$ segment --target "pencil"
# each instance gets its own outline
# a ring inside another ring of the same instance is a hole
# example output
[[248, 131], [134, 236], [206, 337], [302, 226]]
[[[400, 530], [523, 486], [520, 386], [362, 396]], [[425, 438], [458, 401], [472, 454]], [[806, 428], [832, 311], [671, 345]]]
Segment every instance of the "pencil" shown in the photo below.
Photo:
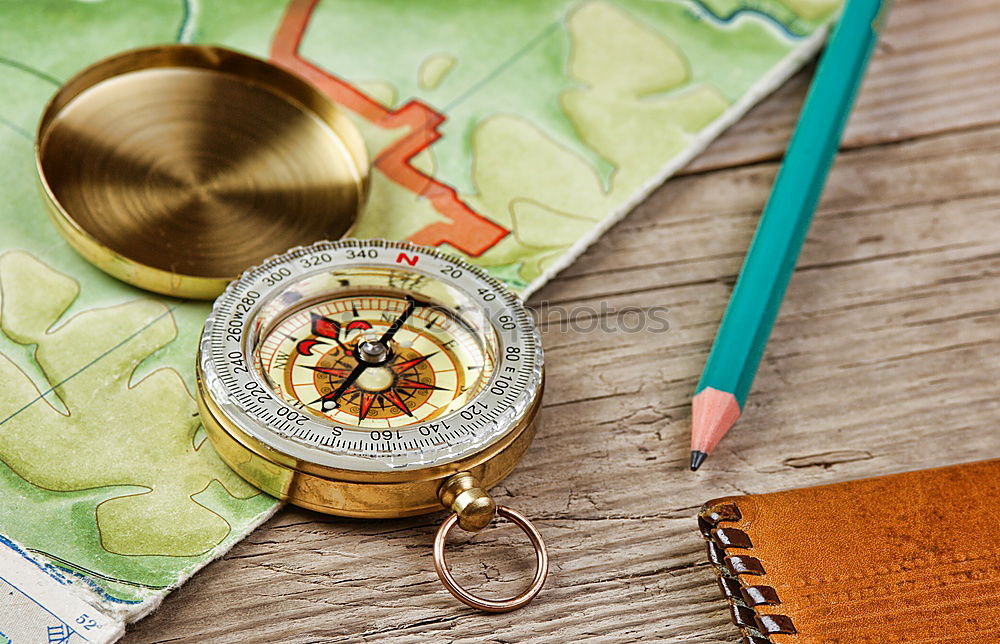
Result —
[[880, 0], [848, 0], [820, 62], [781, 166], [762, 214], [692, 401], [691, 469], [696, 471], [740, 416], [829, 171], [888, 6]]

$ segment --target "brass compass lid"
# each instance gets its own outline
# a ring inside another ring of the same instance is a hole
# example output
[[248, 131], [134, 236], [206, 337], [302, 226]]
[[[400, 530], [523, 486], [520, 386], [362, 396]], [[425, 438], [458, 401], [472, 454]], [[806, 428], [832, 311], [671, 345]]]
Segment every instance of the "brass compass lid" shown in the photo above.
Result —
[[92, 65], [68, 81], [51, 100], [42, 117], [36, 141], [36, 161], [43, 194], [57, 228], [84, 257], [113, 276], [140, 287], [173, 296], [211, 299], [244, 270], [292, 246], [341, 237], [350, 229], [367, 195], [369, 162], [360, 133], [327, 97], [302, 79], [262, 60], [218, 47], [170, 45], [125, 52]]

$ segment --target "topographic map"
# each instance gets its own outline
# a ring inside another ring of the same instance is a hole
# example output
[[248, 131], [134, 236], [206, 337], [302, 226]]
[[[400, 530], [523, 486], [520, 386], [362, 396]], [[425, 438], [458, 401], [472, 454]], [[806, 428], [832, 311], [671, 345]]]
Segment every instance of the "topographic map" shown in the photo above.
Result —
[[134, 619], [149, 611], [162, 596], [271, 515], [277, 504], [229, 472], [203, 437], [192, 398], [195, 345], [209, 305], [151, 296], [106, 276], [77, 256], [50, 224], [37, 194], [33, 154], [34, 130], [45, 103], [61, 84], [88, 63], [128, 48], [173, 41], [220, 44], [270, 59], [308, 78], [342, 105], [363, 132], [373, 160], [372, 195], [355, 235], [409, 240], [462, 253], [525, 295], [535, 289], [816, 52], [839, 0], [452, 0], [239, 0], [207, 2], [172, 0], [49, 0], [30, 3], [0, 0], [0, 454], [0, 531], [116, 619]]

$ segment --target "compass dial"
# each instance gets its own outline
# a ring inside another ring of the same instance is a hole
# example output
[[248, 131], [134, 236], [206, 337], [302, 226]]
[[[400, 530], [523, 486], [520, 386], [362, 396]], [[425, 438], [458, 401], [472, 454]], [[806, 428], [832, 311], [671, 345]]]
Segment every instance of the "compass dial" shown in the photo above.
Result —
[[[439, 251], [396, 242], [344, 240], [295, 249], [248, 271], [219, 298], [203, 332], [199, 361], [199, 399], [210, 437], [216, 442], [230, 439], [280, 467], [290, 462], [297, 471], [323, 471], [327, 477], [345, 477], [344, 472], [405, 472], [473, 461], [485, 450], [500, 449], [522, 433], [535, 417], [542, 385], [542, 354], [533, 320], [518, 298], [485, 272]], [[256, 475], [244, 466], [241, 472], [250, 479]]]
[[[441, 306], [409, 297], [375, 292], [352, 294], [325, 300], [300, 309], [285, 317], [268, 333], [256, 356], [257, 365], [272, 389], [293, 406], [342, 425], [368, 429], [401, 427], [428, 421], [461, 408], [481, 391], [492, 373], [495, 357], [469, 324]], [[384, 343], [381, 339], [402, 319]]]

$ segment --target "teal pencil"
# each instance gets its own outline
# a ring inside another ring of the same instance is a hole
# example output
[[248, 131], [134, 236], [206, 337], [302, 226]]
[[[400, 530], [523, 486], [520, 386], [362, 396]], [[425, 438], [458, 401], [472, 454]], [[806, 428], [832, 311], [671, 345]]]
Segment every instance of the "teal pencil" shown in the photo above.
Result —
[[848, 0], [822, 57], [782, 164], [765, 207], [692, 401], [691, 469], [696, 470], [740, 416], [822, 190], [888, 6], [880, 0]]

